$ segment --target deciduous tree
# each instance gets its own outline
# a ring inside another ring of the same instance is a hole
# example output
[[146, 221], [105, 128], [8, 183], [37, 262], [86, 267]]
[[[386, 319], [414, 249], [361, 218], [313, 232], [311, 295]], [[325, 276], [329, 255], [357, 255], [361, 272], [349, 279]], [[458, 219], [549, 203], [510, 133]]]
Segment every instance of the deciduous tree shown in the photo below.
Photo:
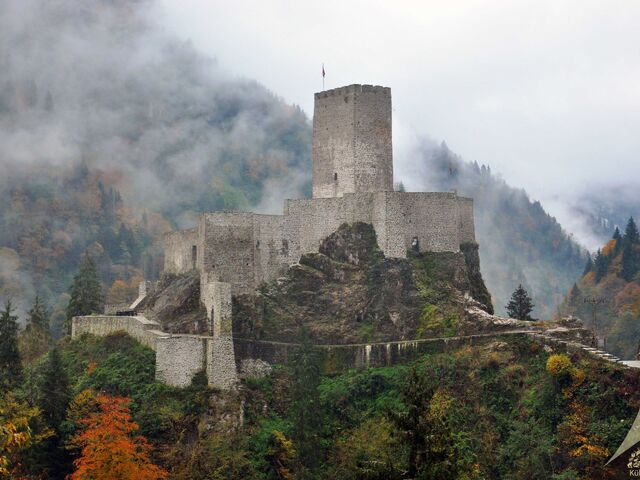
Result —
[[150, 459], [151, 446], [143, 436], [135, 434], [139, 427], [131, 418], [128, 406], [129, 402], [127, 398], [104, 395], [98, 395], [96, 399], [100, 407], [100, 412], [91, 414], [79, 422], [86, 428], [74, 437], [74, 443], [82, 446], [81, 456], [74, 462], [76, 470], [70, 477], [71, 480], [155, 480], [167, 478], [169, 473], [152, 463]]

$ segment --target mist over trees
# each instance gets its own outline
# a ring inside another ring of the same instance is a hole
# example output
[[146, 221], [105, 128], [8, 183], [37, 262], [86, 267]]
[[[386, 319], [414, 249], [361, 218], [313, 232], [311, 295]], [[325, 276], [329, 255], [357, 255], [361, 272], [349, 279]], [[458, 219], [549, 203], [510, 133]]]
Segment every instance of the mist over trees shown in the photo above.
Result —
[[480, 246], [481, 269], [498, 314], [505, 314], [505, 307], [515, 286], [520, 284], [531, 294], [534, 305], [533, 315], [537, 318], [549, 318], [554, 315], [565, 294], [582, 271], [586, 258], [586, 252], [562, 227], [557, 220], [546, 212], [540, 202], [531, 200], [524, 190], [511, 187], [487, 166], [465, 161], [449, 149], [445, 143], [438, 145], [425, 141], [415, 154], [421, 159], [416, 164], [414, 175], [421, 180], [424, 189], [440, 191], [456, 190], [460, 195], [474, 198], [476, 239]]
[[57, 0], [9, 0], [0, 3], [0, 164], [4, 167], [0, 180], [0, 299], [14, 297], [22, 319], [38, 290], [53, 309], [54, 323], [58, 322], [67, 299], [62, 298], [85, 250], [92, 252], [107, 293], [117, 279], [126, 282], [125, 298], [143, 276], [156, 278], [160, 265], [162, 232], [192, 223], [200, 211], [255, 208], [265, 211], [281, 207], [281, 199], [309, 192], [311, 131], [308, 119], [298, 107], [287, 104], [254, 81], [234, 78], [211, 60], [197, 53], [191, 45], [173, 38], [153, 23], [155, 1]]
[[[296, 106], [289, 105], [254, 81], [235, 78], [215, 62], [199, 54], [191, 45], [173, 38], [153, 24], [155, 1], [56, 0], [9, 0], [0, 4], [0, 159], [6, 174], [0, 177], [0, 297], [27, 298], [20, 310], [23, 318], [38, 289], [52, 308], [52, 323], [59, 323], [68, 299], [63, 297], [86, 249], [94, 256], [108, 302], [127, 301], [141, 278], [156, 278], [161, 268], [161, 234], [171, 228], [191, 226], [199, 212], [224, 209], [252, 209], [279, 213], [283, 198], [310, 195], [311, 129], [308, 117]], [[411, 161], [417, 163], [421, 189], [443, 191], [453, 188], [475, 199], [477, 237], [480, 247], [483, 274], [497, 306], [504, 306], [514, 285], [521, 283], [534, 294], [535, 316], [550, 316], [585, 264], [582, 250], [538, 202], [532, 202], [524, 191], [509, 187], [486, 167], [463, 161], [445, 146], [424, 145]]]

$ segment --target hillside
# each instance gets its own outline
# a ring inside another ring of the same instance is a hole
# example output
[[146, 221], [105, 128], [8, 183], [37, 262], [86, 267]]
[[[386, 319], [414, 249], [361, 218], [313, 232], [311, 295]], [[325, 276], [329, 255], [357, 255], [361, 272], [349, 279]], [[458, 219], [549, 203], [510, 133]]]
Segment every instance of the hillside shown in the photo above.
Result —
[[593, 258], [589, 258], [582, 275], [569, 291], [562, 307], [563, 313], [576, 315], [585, 320], [593, 328], [593, 310], [592, 301], [596, 301], [596, 325], [598, 336], [606, 338], [608, 350], [622, 358], [635, 359], [640, 343], [640, 324], [637, 320], [640, 316], [640, 240], [634, 220], [630, 218], [623, 232], [616, 228], [613, 237], [603, 248], [598, 250]]
[[0, 301], [13, 296], [25, 313], [37, 292], [59, 312], [66, 303], [65, 293], [85, 249], [98, 260], [107, 301], [118, 302], [135, 294], [135, 285], [141, 277], [157, 278], [161, 257], [162, 232], [190, 223], [201, 211], [247, 208], [267, 209], [285, 197], [308, 191], [311, 129], [308, 120], [298, 107], [289, 105], [253, 81], [234, 78], [195, 50], [156, 27], [152, 20], [154, 2], [89, 0], [73, 1], [12, 0], [0, 3], [0, 163], [4, 169], [0, 179]]
[[[30, 415], [35, 443], [16, 452], [11, 465], [22, 465], [15, 473], [36, 475], [46, 471], [67, 472], [80, 451], [70, 440], [82, 427], [80, 420], [96, 411], [96, 393], [129, 397], [131, 412], [143, 435], [152, 443], [152, 461], [169, 471], [172, 479], [271, 479], [292, 478], [379, 479], [422, 478], [515, 479], [582, 478], [611, 478], [601, 465], [622, 440], [640, 404], [637, 372], [581, 356], [552, 355], [541, 345], [526, 339], [495, 341], [424, 356], [408, 365], [345, 372], [336, 376], [319, 375], [314, 366], [320, 360], [309, 346], [301, 349], [292, 365], [277, 367], [271, 377], [246, 381], [237, 393], [227, 394], [208, 390], [198, 376], [191, 387], [180, 391], [153, 381], [153, 352], [121, 334], [100, 338], [87, 336], [60, 344], [61, 368], [56, 377], [68, 376], [68, 400], [73, 399], [54, 437], [45, 431], [49, 422], [35, 411], [27, 413], [25, 395], [40, 406], [45, 399], [41, 387], [30, 388], [28, 382], [18, 390], [13, 412]], [[35, 363], [29, 377], [33, 381], [51, 376], [46, 357]], [[428, 433], [431, 442], [419, 441]], [[300, 412], [314, 411], [311, 417]]]

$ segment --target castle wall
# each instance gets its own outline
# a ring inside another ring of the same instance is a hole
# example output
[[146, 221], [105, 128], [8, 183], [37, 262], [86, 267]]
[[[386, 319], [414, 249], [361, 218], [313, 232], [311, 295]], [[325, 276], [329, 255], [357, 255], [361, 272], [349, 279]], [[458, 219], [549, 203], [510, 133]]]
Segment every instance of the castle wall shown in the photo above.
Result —
[[[342, 223], [367, 222], [374, 226], [379, 246], [387, 257], [404, 258], [416, 239], [421, 251], [458, 251], [461, 243], [475, 242], [473, 218], [473, 201], [450, 193], [433, 192], [427, 193], [390, 192], [348, 193], [341, 197], [316, 198], [285, 201], [284, 215], [264, 215], [241, 212], [216, 212], [202, 215], [198, 228], [165, 236], [166, 249], [165, 260], [169, 272], [180, 273], [191, 269], [193, 244], [197, 246], [197, 265], [204, 283], [213, 282], [226, 282], [231, 284], [233, 294], [253, 293], [261, 283], [270, 281], [284, 274], [288, 266], [296, 264], [303, 253], [316, 252], [322, 241], [338, 229]], [[208, 310], [213, 301], [206, 284], [201, 284], [202, 299]]]
[[279, 215], [266, 215], [254, 214], [253, 220], [254, 224], [255, 252], [256, 267], [254, 276], [256, 288], [261, 283], [283, 275], [286, 270], [287, 266], [297, 262], [299, 258], [299, 244], [296, 238], [287, 227], [286, 217]]
[[182, 335], [176, 336], [172, 335], [158, 339], [156, 350], [156, 379], [166, 384], [182, 388], [190, 385], [195, 374], [206, 369], [206, 365], [205, 359], [207, 354], [207, 337], [191, 335]]
[[93, 316], [86, 316], [74, 317], [72, 320], [72, 338], [76, 338], [84, 333], [92, 334], [98, 336], [105, 336], [118, 331], [123, 331], [130, 335], [141, 343], [155, 350], [158, 339], [169, 335], [160, 331], [160, 325], [156, 322], [141, 316], [116, 316], [97, 315]]
[[426, 193], [384, 192], [379, 194], [384, 200], [384, 226], [376, 230], [378, 237], [383, 239], [380, 243], [385, 255], [390, 257], [405, 258], [407, 250], [412, 248], [413, 240], [417, 239], [420, 251], [459, 251], [459, 223], [458, 198], [455, 194], [435, 192]]
[[[201, 256], [202, 246], [199, 240], [198, 228], [190, 229], [167, 233], [164, 237], [164, 272], [175, 274], [185, 273], [196, 267], [197, 257]], [[196, 246], [196, 264], [193, 260], [194, 252], [193, 247]]]
[[343, 197], [294, 200], [287, 200], [285, 205], [285, 223], [293, 236], [299, 239], [301, 253], [316, 252], [322, 240], [337, 230], [342, 223], [352, 223], [358, 221], [370, 223], [374, 226], [379, 246], [388, 257], [404, 258], [411, 247], [413, 239], [417, 237], [420, 251], [458, 251], [462, 238], [466, 241], [474, 241], [473, 223], [473, 203], [469, 200], [458, 197], [453, 193], [425, 193], [379, 192], [372, 193], [347, 194]]
[[255, 290], [255, 246], [253, 214], [241, 212], [217, 212], [215, 213], [208, 213], [201, 216], [199, 228], [204, 242], [204, 252], [202, 256], [202, 262], [199, 266], [201, 272], [207, 272], [209, 276], [208, 281], [231, 282], [234, 293], [249, 293]]
[[313, 197], [320, 198], [342, 196], [346, 193], [384, 191], [393, 191], [393, 174], [391, 124], [391, 93], [389, 88], [369, 85], [351, 85], [346, 87], [315, 93], [313, 129]]
[[473, 198], [458, 197], [459, 215], [460, 244], [467, 243], [475, 243], [474, 207]]

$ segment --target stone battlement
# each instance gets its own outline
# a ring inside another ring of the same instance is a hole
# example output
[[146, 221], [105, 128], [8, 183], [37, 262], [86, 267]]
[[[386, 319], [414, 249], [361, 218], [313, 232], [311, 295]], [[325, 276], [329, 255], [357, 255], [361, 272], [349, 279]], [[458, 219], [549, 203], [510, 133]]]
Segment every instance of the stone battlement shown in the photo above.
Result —
[[317, 99], [333, 96], [349, 95], [349, 94], [362, 92], [367, 93], [379, 93], [391, 96], [391, 88], [382, 86], [364, 84], [352, 84], [352, 85], [340, 87], [315, 93], [314, 97]]

